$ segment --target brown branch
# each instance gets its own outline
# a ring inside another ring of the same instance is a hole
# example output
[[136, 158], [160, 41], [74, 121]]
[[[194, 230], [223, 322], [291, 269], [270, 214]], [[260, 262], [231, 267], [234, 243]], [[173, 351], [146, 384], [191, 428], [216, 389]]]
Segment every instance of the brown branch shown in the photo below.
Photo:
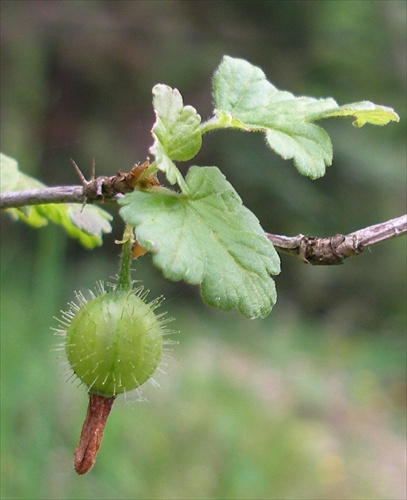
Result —
[[[55, 203], [83, 203], [85, 199], [83, 186], [59, 186], [57, 187], [49, 187], [37, 189], [13, 192], [5, 193], [0, 196], [0, 209], [15, 208], [19, 208], [25, 206]], [[90, 202], [95, 200], [89, 200]]]
[[140, 165], [136, 165], [127, 173], [119, 171], [113, 176], [101, 176], [96, 178], [92, 177], [90, 181], [86, 180], [77, 166], [75, 162], [71, 160], [82, 182], [82, 186], [68, 186], [46, 187], [38, 189], [5, 193], [0, 195], [0, 209], [16, 208], [33, 205], [57, 203], [101, 203], [108, 201], [115, 201], [126, 193], [132, 192], [137, 184], [143, 187], [147, 186], [158, 185], [158, 182], [154, 174], [149, 174], [148, 170], [149, 166], [149, 161], [148, 159]]
[[387, 240], [407, 233], [407, 214], [397, 218], [381, 223], [361, 229], [346, 235], [338, 234], [331, 237], [321, 238], [299, 234], [293, 237], [269, 234], [266, 235], [278, 251], [284, 252], [299, 257], [303, 262], [315, 265], [335, 265], [342, 264], [345, 258], [360, 254], [365, 248]]
[[[342, 264], [344, 259], [361, 253], [365, 248], [406, 233], [407, 229], [407, 216], [403, 215], [397, 218], [359, 230], [346, 235], [338, 234], [331, 237], [323, 238], [311, 236], [299, 235], [292, 237], [270, 234], [265, 233], [277, 250], [296, 256], [306, 263], [317, 265], [333, 265]], [[139, 166], [135, 166], [129, 173], [118, 172], [115, 176], [108, 177], [102, 176], [90, 181], [83, 180], [83, 186], [61, 186], [0, 194], [0, 209], [15, 208], [32, 205], [55, 203], [99, 203], [110, 201], [116, 202], [118, 198], [129, 192], [133, 191], [137, 183], [143, 186], [159, 185], [157, 179], [149, 175], [143, 176], [149, 166], [148, 161]]]

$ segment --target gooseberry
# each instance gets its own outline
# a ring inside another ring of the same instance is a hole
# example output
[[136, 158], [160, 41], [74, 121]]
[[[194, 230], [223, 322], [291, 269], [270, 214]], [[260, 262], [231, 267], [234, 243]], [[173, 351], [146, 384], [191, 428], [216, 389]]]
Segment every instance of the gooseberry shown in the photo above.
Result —
[[103, 283], [99, 281], [95, 295], [92, 291], [89, 302], [82, 293], [76, 293], [76, 301], [71, 301], [69, 310], [62, 312], [62, 319], [59, 319], [60, 328], [54, 329], [57, 334], [64, 336], [64, 343], [59, 347], [64, 350], [73, 373], [88, 389], [89, 397], [88, 409], [81, 433], [79, 443], [74, 453], [74, 468], [78, 474], [85, 474], [91, 469], [95, 462], [102, 438], [107, 419], [117, 395], [137, 389], [148, 380], [154, 381], [153, 374], [158, 369], [164, 353], [164, 346], [174, 342], [164, 340], [164, 336], [173, 333], [164, 326], [173, 319], [165, 317], [165, 313], [156, 315], [155, 311], [162, 301], [162, 297], [146, 303], [148, 291], [144, 291], [142, 286], [134, 289], [131, 274], [132, 247], [135, 240], [132, 226], [126, 226], [122, 240], [117, 243], [122, 245], [120, 268], [116, 285], [110, 285], [110, 291], [106, 292]]
[[170, 320], [163, 318], [164, 314], [156, 314], [155, 309], [162, 303], [160, 298], [149, 303], [145, 301], [146, 295], [141, 286], [134, 290], [113, 290], [106, 292], [99, 286], [100, 293], [87, 301], [82, 293], [76, 294], [77, 302], [70, 302], [71, 309], [64, 313], [64, 330], [57, 330], [65, 335], [65, 350], [69, 364], [74, 373], [87, 388], [90, 393], [108, 397], [113, 397], [136, 389], [150, 379], [161, 362], [164, 345], [168, 343], [163, 341], [163, 336], [170, 333], [164, 326]]

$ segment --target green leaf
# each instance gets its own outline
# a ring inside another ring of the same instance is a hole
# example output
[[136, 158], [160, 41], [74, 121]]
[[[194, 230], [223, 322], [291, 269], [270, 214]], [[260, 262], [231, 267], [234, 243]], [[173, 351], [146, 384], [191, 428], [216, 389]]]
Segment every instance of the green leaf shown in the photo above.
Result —
[[2, 193], [25, 190], [42, 188], [46, 186], [39, 181], [19, 171], [18, 164], [16, 160], [0, 152], [0, 171], [1, 175], [0, 192]]
[[[87, 205], [82, 209], [82, 205], [67, 203], [62, 204], [49, 204], [35, 205], [6, 210], [13, 218], [21, 220], [29, 225], [37, 228], [45, 225], [50, 221], [63, 227], [66, 232], [73, 238], [77, 239], [85, 248], [93, 248], [102, 244], [103, 233], [109, 233], [111, 229], [110, 221], [113, 216], [96, 206]], [[19, 170], [17, 161], [1, 153], [0, 152], [1, 180], [0, 188], [2, 193], [45, 188], [44, 184]]]
[[179, 161], [186, 161], [194, 157], [200, 149], [202, 144], [202, 134], [200, 128], [201, 118], [192, 106], [184, 106], [181, 94], [177, 89], [173, 89], [165, 85], [160, 84], [153, 87], [153, 104], [156, 116], [156, 120], [152, 130], [152, 134], [154, 139], [154, 143], [149, 152], [154, 155], [156, 160], [157, 166], [161, 171], [165, 172], [170, 183], [174, 184], [175, 182], [183, 184], [183, 178], [172, 160]]
[[203, 132], [219, 128], [231, 127], [249, 131], [260, 131], [265, 133], [268, 145], [285, 159], [293, 159], [299, 172], [314, 179], [324, 175], [326, 167], [332, 164], [332, 145], [328, 134], [320, 127], [310, 122], [325, 118], [339, 116], [352, 116], [356, 118], [354, 124], [359, 127], [366, 123], [383, 125], [391, 121], [398, 121], [398, 116], [392, 109], [366, 102], [350, 104], [341, 107], [331, 98], [318, 99], [307, 97], [297, 97], [288, 92], [279, 90], [267, 80], [262, 70], [246, 61], [225, 56], [214, 76], [213, 85], [213, 93], [215, 105], [215, 117], [201, 126]]
[[367, 123], [382, 126], [387, 124], [391, 121], [399, 122], [399, 117], [392, 108], [374, 104], [374, 103], [367, 101], [360, 102], [344, 105], [331, 112], [326, 113], [316, 119], [323, 118], [349, 116], [356, 118], [353, 125], [359, 128]]
[[314, 124], [299, 122], [277, 128], [271, 128], [266, 131], [266, 138], [268, 143], [276, 153], [285, 159], [293, 159], [298, 171], [302, 174], [314, 179], [318, 178], [324, 175], [326, 166], [330, 166], [332, 162], [332, 145], [328, 134], [320, 127]]
[[245, 207], [235, 190], [216, 167], [191, 167], [185, 180], [188, 190], [188, 195], [176, 193], [166, 189], [158, 188], [149, 192], [132, 192], [118, 202], [123, 205], [120, 212], [126, 223], [135, 226], [137, 238], [141, 245], [153, 253], [153, 261], [163, 272], [166, 278], [173, 280], [183, 280], [190, 284], [200, 284], [203, 298], [210, 305], [225, 310], [237, 307], [242, 314], [249, 318], [264, 317], [269, 314], [276, 300], [275, 286], [270, 274], [278, 274], [280, 270], [279, 258], [271, 243], [267, 238], [256, 217]]
[[325, 167], [332, 163], [332, 146], [328, 135], [323, 129], [306, 121], [307, 116], [323, 112], [327, 109], [331, 110], [337, 104], [331, 99], [315, 99], [306, 97], [298, 98], [288, 92], [280, 91], [269, 82], [261, 69], [252, 65], [246, 61], [225, 56], [214, 77], [213, 84], [213, 93], [217, 117], [224, 121], [224, 115], [230, 116], [230, 120], [238, 120], [241, 124], [241, 129], [265, 132], [268, 145], [285, 159], [293, 159], [298, 170], [303, 174], [313, 178], [321, 177], [325, 172]]

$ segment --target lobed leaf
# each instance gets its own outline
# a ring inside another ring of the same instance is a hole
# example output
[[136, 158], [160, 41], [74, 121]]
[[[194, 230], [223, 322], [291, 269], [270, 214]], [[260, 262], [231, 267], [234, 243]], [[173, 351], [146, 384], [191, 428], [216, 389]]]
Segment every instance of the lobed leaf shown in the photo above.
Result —
[[339, 116], [352, 116], [356, 118], [353, 124], [359, 127], [367, 123], [383, 125], [391, 121], [399, 121], [398, 115], [391, 109], [368, 102], [354, 103], [339, 107], [333, 98], [318, 99], [307, 97], [297, 97], [288, 92], [279, 90], [269, 82], [261, 69], [243, 60], [225, 56], [214, 76], [213, 83], [213, 94], [215, 105], [215, 118], [202, 125], [203, 131], [224, 127], [232, 127], [250, 131], [263, 131], [269, 146], [285, 159], [293, 159], [299, 172], [313, 179], [323, 176], [327, 167], [332, 163], [332, 145], [328, 134], [320, 127], [310, 122], [325, 118]]
[[[70, 237], [77, 239], [85, 248], [93, 248], [102, 244], [102, 235], [111, 231], [110, 221], [113, 216], [96, 206], [87, 205], [82, 209], [81, 205], [70, 203], [64, 204], [49, 204], [35, 205], [18, 208], [7, 209], [8, 213], [16, 219], [20, 219], [27, 224], [36, 227], [44, 226], [50, 221], [63, 227]], [[19, 170], [17, 161], [1, 153], [0, 154], [1, 178], [1, 193], [44, 188], [44, 184]]]
[[142, 246], [152, 252], [154, 262], [162, 271], [165, 277], [172, 280], [183, 280], [190, 284], [200, 284], [203, 298], [209, 305], [225, 310], [237, 307], [242, 314], [249, 318], [264, 317], [269, 314], [276, 300], [275, 285], [270, 275], [280, 273], [280, 259], [256, 218], [243, 204], [235, 190], [216, 167], [190, 167], [185, 180], [189, 194], [181, 194], [162, 188], [157, 188], [149, 192], [132, 192], [119, 201], [122, 206], [120, 212], [126, 223], [135, 226], [137, 239]]
[[183, 178], [172, 160], [179, 161], [186, 161], [194, 157], [200, 149], [202, 144], [202, 133], [200, 129], [201, 118], [192, 106], [184, 106], [182, 97], [178, 90], [162, 84], [158, 84], [153, 89], [153, 104], [156, 116], [156, 120], [152, 130], [152, 135], [154, 139], [153, 145], [150, 149], [150, 153], [155, 156], [157, 167], [165, 173], [170, 183], [173, 184], [177, 182], [182, 188], [183, 184]]

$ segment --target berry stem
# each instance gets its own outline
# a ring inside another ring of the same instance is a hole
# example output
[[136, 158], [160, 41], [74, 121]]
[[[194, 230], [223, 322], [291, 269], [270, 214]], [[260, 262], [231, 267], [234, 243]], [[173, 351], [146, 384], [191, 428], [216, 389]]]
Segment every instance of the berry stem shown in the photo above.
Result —
[[122, 244], [120, 267], [116, 290], [118, 292], [126, 291], [132, 289], [131, 271], [132, 251], [132, 246], [134, 242], [133, 230], [132, 226], [126, 226], [121, 244]]
[[74, 453], [74, 465], [76, 472], [80, 475], [87, 473], [94, 464], [101, 442], [106, 422], [111, 410], [115, 397], [108, 398], [95, 394], [89, 394], [89, 402], [86, 417], [82, 429], [79, 443]]

